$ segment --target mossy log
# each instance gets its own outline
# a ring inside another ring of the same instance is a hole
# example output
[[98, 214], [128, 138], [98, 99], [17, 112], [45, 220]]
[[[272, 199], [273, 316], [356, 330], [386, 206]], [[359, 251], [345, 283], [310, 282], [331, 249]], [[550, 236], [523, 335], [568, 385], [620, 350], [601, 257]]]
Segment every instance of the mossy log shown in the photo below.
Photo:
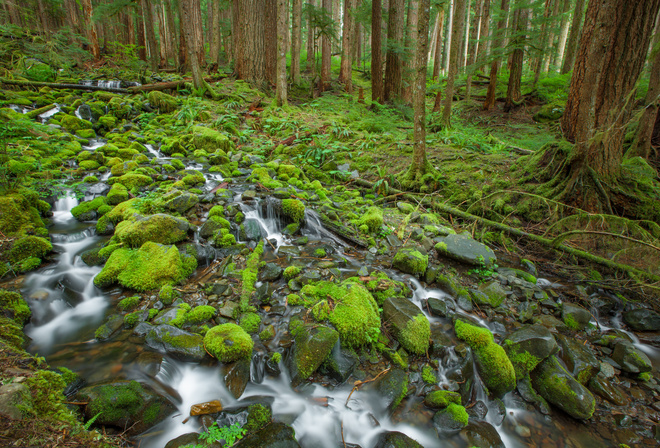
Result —
[[[441, 212], [479, 223], [540, 244], [550, 249], [566, 253], [580, 259], [595, 263], [620, 272], [624, 272], [634, 278], [645, 279], [652, 282], [660, 282], [660, 276], [642, 270], [628, 265], [623, 264], [571, 247], [562, 244], [558, 244], [555, 240], [528, 233], [522, 230], [497, 222], [465, 212], [445, 204], [435, 201], [430, 197], [425, 197], [421, 199], [410, 194], [390, 188], [390, 193], [397, 197], [401, 197], [414, 202], [418, 202], [425, 206]], [[372, 183], [362, 179], [358, 179], [354, 182], [360, 186], [372, 189], [374, 188]]]
[[91, 91], [105, 91], [113, 93], [127, 94], [132, 92], [130, 90], [121, 88], [113, 88], [96, 86], [77, 84], [69, 84], [45, 82], [28, 81], [3, 78], [0, 77], [0, 84], [18, 85], [24, 87], [47, 87], [55, 89], [67, 89]]

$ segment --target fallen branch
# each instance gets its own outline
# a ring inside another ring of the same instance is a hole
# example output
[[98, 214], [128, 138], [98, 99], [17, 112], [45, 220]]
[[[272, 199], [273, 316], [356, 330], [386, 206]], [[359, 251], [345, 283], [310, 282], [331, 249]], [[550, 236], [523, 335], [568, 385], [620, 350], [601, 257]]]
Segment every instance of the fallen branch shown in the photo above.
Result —
[[0, 83], [25, 87], [47, 87], [55, 89], [67, 89], [91, 91], [105, 91], [113, 93], [127, 94], [131, 93], [128, 89], [104, 87], [88, 85], [76, 84], [68, 84], [43, 82], [16, 80], [5, 78], [0, 78]]
[[349, 402], [353, 392], [355, 392], [359, 387], [363, 385], [374, 381], [386, 373], [392, 368], [388, 366], [388, 368], [381, 372], [375, 377], [371, 380], [357, 381], [354, 384], [354, 386], [346, 400], [345, 406], [347, 406]]

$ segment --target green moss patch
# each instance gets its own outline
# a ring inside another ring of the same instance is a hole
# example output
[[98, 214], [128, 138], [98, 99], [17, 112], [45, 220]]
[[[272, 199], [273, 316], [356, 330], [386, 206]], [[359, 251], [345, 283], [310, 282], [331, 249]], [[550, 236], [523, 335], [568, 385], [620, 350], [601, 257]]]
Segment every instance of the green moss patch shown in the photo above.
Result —
[[231, 323], [227, 323], [213, 327], [208, 331], [204, 337], [204, 345], [209, 354], [213, 356], [223, 363], [231, 362], [252, 356], [253, 342], [249, 334], [239, 326]]

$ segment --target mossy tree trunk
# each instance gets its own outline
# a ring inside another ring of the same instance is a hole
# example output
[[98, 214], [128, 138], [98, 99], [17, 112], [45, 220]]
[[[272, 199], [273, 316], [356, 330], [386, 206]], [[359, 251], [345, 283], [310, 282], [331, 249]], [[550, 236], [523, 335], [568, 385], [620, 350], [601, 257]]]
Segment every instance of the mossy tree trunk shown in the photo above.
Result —
[[[322, 35], [321, 54], [321, 67], [320, 90], [324, 91], [330, 86], [331, 74], [331, 56], [332, 52], [331, 37], [327, 32]], [[326, 12], [330, 17], [332, 14], [332, 0], [322, 0], [322, 5]]]
[[302, 34], [302, 0], [292, 0], [292, 31], [291, 54], [291, 71], [292, 81], [294, 85], [299, 85], [301, 81], [301, 56]]
[[471, 92], [472, 74], [474, 71], [473, 65], [475, 64], [480, 44], [479, 40], [481, 31], [481, 19], [483, 12], [483, 0], [478, 0], [475, 9], [475, 20], [471, 30], [469, 56], [467, 62], [467, 67], [468, 75], [466, 83], [466, 98], [469, 102]]
[[436, 40], [435, 46], [433, 67], [432, 78], [434, 80], [438, 78], [439, 76], [442, 63], [442, 58], [443, 40], [442, 40], [444, 24], [445, 14], [444, 7], [445, 9], [445, 4], [443, 4], [441, 9], [438, 12], [436, 20], [436, 30], [434, 39]]
[[239, 78], [251, 82], [261, 83], [266, 80], [265, 61], [264, 30], [264, 22], [265, 0], [236, 0], [233, 7], [236, 8], [237, 26], [238, 35], [235, 44], [237, 61], [236, 62], [236, 70]]
[[660, 97], [660, 15], [657, 19], [652, 47], [653, 51], [648, 91], [644, 102], [645, 108], [638, 125], [636, 136], [631, 153], [647, 159], [651, 156], [652, 142], [655, 128], [658, 122]]
[[[529, 9], [519, 7], [514, 14], [514, 34], [511, 41], [510, 46], [514, 48], [509, 71], [510, 71], [507, 91], [507, 95], [504, 110], [505, 112], [509, 112], [520, 104], [522, 99], [521, 88], [524, 49], [526, 42], [526, 34]], [[519, 0], [517, 6], [522, 6], [523, 2]]]
[[405, 0], [390, 0], [387, 34], [387, 46], [385, 76], [383, 97], [385, 102], [392, 101], [401, 97], [403, 56], [401, 49], [403, 45], [404, 28], [404, 18]]
[[263, 38], [265, 49], [265, 67], [266, 79], [269, 83], [276, 84], [277, 70], [277, 63], [278, 55], [277, 48], [278, 36], [277, 23], [278, 17], [277, 4], [278, 0], [265, 0], [264, 34]]
[[355, 6], [355, 0], [345, 0], [344, 5], [343, 23], [342, 42], [342, 52], [339, 79], [339, 82], [343, 83], [347, 92], [352, 92], [352, 41], [354, 37], [354, 25], [353, 10]]
[[[416, 38], [418, 19], [418, 0], [409, 0], [408, 7], [408, 12], [405, 37], [405, 46], [407, 52], [416, 48]], [[404, 58], [402, 70], [402, 76], [403, 78], [401, 92], [401, 98], [404, 103], [411, 104], [412, 98], [412, 84], [409, 79], [413, 78], [414, 64], [414, 52], [412, 57], [408, 57]]]
[[92, 19], [93, 11], [91, 0], [82, 0], [82, 4], [84, 17], [85, 27], [88, 39], [90, 43], [90, 49], [92, 54], [96, 60], [100, 59], [100, 49], [98, 41], [97, 32], [96, 27]]
[[426, 75], [428, 47], [428, 34], [430, 15], [430, 0], [419, 0], [418, 11], [418, 20], [415, 55], [414, 60], [414, 74], [412, 90], [412, 100], [414, 112], [413, 126], [414, 130], [413, 136], [414, 140], [413, 153], [410, 167], [405, 173], [401, 173], [400, 180], [401, 185], [407, 189], [421, 190], [424, 186], [433, 188], [433, 182], [428, 183], [423, 179], [425, 175], [431, 174], [431, 181], [435, 178], [436, 171], [429, 162], [426, 155], [426, 134], [425, 130], [426, 116], [425, 109]]
[[285, 106], [287, 103], [287, 82], [286, 59], [286, 54], [287, 50], [286, 45], [287, 22], [288, 10], [288, 0], [278, 0], [277, 7], [277, 71], [276, 94], [276, 102], [279, 107]]

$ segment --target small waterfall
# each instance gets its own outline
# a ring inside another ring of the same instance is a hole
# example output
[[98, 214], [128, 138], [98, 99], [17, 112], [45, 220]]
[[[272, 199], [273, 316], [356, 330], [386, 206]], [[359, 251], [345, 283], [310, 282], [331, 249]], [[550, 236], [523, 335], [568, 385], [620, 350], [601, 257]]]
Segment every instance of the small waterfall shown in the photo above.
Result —
[[76, 219], [71, 215], [71, 211], [74, 207], [78, 205], [78, 200], [74, 197], [68, 195], [59, 199], [58, 199], [54, 205], [53, 210], [53, 216], [52, 220], [55, 225], [65, 225]]
[[302, 234], [315, 239], [329, 239], [341, 247], [345, 248], [350, 246], [346, 242], [339, 238], [334, 234], [326, 229], [323, 225], [318, 214], [314, 211], [309, 209], [305, 209], [305, 218], [304, 225], [301, 231]]
[[275, 240], [276, 242], [275, 247], [278, 247], [284, 243], [284, 237], [281, 232], [282, 228], [282, 219], [280, 213], [279, 208], [273, 200], [267, 198], [264, 202], [257, 200], [254, 206], [241, 202], [241, 208], [245, 216], [244, 227], [257, 226], [261, 234], [261, 237], [270, 241]]

